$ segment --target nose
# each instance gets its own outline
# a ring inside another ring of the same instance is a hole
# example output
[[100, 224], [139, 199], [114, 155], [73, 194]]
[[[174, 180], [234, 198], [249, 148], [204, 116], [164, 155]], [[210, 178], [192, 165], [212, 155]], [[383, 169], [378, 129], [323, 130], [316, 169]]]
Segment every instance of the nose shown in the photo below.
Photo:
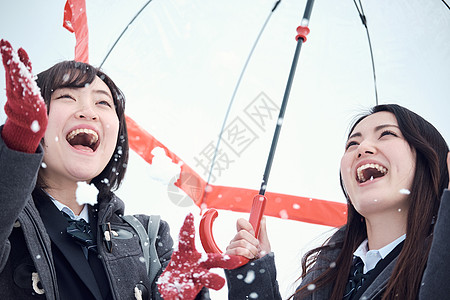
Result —
[[76, 118], [80, 119], [91, 120], [97, 120], [98, 118], [98, 116], [94, 109], [89, 105], [83, 105], [76, 113]]
[[359, 144], [358, 149], [358, 158], [359, 158], [365, 155], [372, 155], [376, 153], [376, 149], [375, 145], [371, 142], [367, 140], [365, 140]]

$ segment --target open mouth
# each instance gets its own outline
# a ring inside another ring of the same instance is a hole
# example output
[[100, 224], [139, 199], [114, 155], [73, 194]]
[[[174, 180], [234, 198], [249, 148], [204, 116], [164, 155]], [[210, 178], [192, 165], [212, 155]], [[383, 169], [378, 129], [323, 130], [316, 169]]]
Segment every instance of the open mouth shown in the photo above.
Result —
[[79, 150], [86, 150], [90, 151], [95, 152], [99, 144], [98, 133], [91, 129], [75, 129], [69, 133], [66, 137], [66, 139], [71, 146]]
[[361, 166], [356, 170], [356, 178], [359, 183], [363, 183], [369, 180], [373, 180], [373, 179], [382, 177], [388, 173], [388, 171], [385, 167], [378, 164], [373, 163], [369, 163]]

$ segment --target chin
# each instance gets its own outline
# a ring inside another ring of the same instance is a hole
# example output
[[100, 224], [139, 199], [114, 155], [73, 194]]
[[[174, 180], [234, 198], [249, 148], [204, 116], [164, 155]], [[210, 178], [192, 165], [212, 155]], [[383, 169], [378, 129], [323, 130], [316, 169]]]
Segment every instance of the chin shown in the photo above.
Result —
[[[361, 215], [363, 211], [368, 210], [372, 210], [374, 206], [375, 207], [381, 206], [385, 201], [385, 196], [379, 194], [370, 194], [368, 193], [364, 195], [365, 196], [359, 195], [358, 197], [350, 198], [352, 199], [352, 203], [356, 210], [357, 210]], [[354, 200], [354, 199], [358, 199], [359, 200]]]
[[94, 172], [86, 172], [86, 170], [84, 170], [80, 172], [80, 170], [75, 170], [72, 172], [70, 172], [70, 174], [77, 182], [80, 181], [84, 181], [88, 183], [90, 183], [92, 179], [99, 175], [101, 172], [96, 171]]

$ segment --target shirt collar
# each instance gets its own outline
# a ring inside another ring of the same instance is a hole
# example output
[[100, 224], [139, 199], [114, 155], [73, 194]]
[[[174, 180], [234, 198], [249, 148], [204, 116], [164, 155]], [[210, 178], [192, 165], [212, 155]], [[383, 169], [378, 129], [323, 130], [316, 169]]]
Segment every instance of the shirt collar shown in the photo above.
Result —
[[382, 259], [383, 259], [399, 244], [406, 238], [406, 234], [404, 234], [387, 245], [377, 250], [368, 250], [368, 240], [366, 239], [360, 244], [353, 254], [356, 256], [360, 257], [364, 264], [364, 268], [363, 273], [366, 273], [371, 270], [375, 268], [376, 264]]
[[389, 244], [378, 250], [380, 252], [381, 256], [383, 259], [399, 244], [406, 238], [406, 234], [404, 234]]
[[62, 212], [66, 213], [72, 220], [76, 220], [77, 221], [81, 219], [84, 219], [88, 224], [89, 222], [89, 217], [87, 205], [85, 203], [82, 210], [78, 216], [72, 211], [69, 207], [57, 200], [46, 191], [43, 189], [41, 189], [52, 201], [58, 209]]
[[79, 215], [75, 215], [75, 214], [70, 208], [52, 197], [50, 197], [52, 201], [55, 205], [60, 211], [65, 213], [70, 216], [71, 219], [76, 220], [84, 219], [88, 224], [89, 222], [89, 218], [88, 209], [87, 205], [85, 205]]

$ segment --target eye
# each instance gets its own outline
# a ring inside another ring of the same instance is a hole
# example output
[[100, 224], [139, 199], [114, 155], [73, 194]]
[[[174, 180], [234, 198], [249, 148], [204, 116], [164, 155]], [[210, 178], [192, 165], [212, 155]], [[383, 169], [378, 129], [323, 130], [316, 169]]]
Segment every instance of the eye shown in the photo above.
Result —
[[380, 138], [384, 136], [391, 135], [397, 137], [399, 136], [394, 132], [389, 130], [385, 130], [381, 133]]
[[345, 150], [347, 150], [352, 146], [358, 145], [359, 144], [355, 141], [349, 141], [346, 145]]
[[99, 104], [104, 105], [108, 107], [112, 107], [111, 103], [110, 102], [105, 100], [100, 100], [102, 101], [98, 101], [97, 104]]
[[76, 101], [76, 98], [69, 94], [63, 94], [59, 96], [54, 99], [67, 99]]

